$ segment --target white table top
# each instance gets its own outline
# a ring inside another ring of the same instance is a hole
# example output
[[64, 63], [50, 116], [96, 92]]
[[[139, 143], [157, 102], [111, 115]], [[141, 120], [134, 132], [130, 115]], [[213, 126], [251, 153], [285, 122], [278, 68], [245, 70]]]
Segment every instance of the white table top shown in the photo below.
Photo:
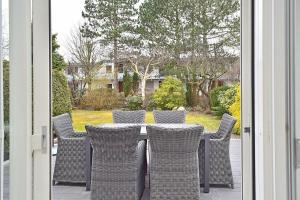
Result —
[[140, 125], [141, 127], [141, 135], [147, 135], [147, 132], [146, 127], [149, 126], [156, 126], [164, 128], [176, 128], [174, 129], [181, 128], [187, 128], [198, 127], [202, 125], [192, 124], [135, 124], [117, 123], [108, 123], [106, 124], [102, 124], [98, 125], [98, 127], [109, 128], [118, 128], [122, 127], [135, 126]]

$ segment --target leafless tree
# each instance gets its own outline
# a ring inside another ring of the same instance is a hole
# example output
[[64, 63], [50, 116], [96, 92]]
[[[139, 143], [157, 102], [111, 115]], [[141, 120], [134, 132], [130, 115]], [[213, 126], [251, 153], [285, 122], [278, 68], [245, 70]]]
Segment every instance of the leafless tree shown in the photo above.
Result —
[[[70, 69], [72, 77], [72, 82], [74, 86], [75, 91], [71, 92], [75, 94], [79, 94], [83, 95], [85, 90], [88, 89], [88, 90], [92, 88], [92, 82], [96, 77], [101, 67], [100, 58], [100, 45], [96, 39], [84, 37], [80, 31], [79, 26], [75, 31], [71, 32], [70, 37], [67, 44], [67, 48], [69, 52], [70, 57], [70, 61], [77, 69]], [[80, 91], [76, 91], [76, 87]]]
[[159, 68], [165, 63], [166, 59], [166, 54], [165, 54], [158, 50], [153, 49], [152, 48], [151, 53], [143, 53], [140, 51], [135, 53], [131, 53], [127, 58], [130, 64], [131, 69], [136, 73], [137, 73], [141, 81], [141, 86], [140, 86], [142, 97], [143, 102], [145, 101], [146, 93], [146, 84], [148, 79], [152, 76], [159, 75]]

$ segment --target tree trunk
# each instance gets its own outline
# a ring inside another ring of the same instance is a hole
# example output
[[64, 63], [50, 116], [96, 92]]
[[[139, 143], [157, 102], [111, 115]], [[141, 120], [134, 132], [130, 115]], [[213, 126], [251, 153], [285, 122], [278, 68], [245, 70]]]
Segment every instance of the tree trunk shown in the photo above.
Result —
[[146, 93], [146, 81], [147, 79], [146, 78], [142, 78], [141, 81], [141, 91], [142, 95], [143, 105], [145, 103]]

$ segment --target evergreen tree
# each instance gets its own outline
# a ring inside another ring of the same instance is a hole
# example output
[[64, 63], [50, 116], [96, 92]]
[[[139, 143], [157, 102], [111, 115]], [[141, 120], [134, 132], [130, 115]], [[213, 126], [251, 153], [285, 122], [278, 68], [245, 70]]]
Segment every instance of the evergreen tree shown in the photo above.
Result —
[[135, 71], [132, 78], [133, 92], [136, 94], [138, 92], [139, 86], [139, 77], [137, 73]]
[[57, 34], [53, 34], [52, 37], [52, 69], [54, 69], [60, 71], [61, 71], [65, 69], [67, 65], [64, 60], [63, 56], [58, 53], [58, 48], [59, 50], [60, 46], [57, 41]]
[[125, 70], [123, 77], [123, 82], [124, 94], [126, 98], [130, 93], [132, 90], [132, 78], [130, 74], [129, 74], [127, 70]]
[[118, 87], [118, 67], [119, 51], [132, 41], [136, 24], [137, 12], [137, 6], [138, 0], [85, 0], [85, 4], [83, 13], [83, 16], [86, 20], [86, 22], [82, 28], [82, 32], [88, 37], [99, 37], [100, 41], [106, 46], [108, 45], [112, 47], [112, 51], [111, 54], [113, 58], [114, 68], [114, 88], [117, 89]]

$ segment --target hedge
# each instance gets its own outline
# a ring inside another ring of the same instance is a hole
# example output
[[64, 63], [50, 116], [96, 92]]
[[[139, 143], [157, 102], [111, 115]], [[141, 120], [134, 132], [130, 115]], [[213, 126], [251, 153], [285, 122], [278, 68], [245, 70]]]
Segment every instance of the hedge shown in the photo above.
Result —
[[53, 70], [52, 77], [52, 106], [53, 116], [56, 116], [65, 113], [71, 113], [72, 108], [71, 101], [71, 97], [70, 90], [68, 86], [67, 80], [63, 72], [57, 70]]

